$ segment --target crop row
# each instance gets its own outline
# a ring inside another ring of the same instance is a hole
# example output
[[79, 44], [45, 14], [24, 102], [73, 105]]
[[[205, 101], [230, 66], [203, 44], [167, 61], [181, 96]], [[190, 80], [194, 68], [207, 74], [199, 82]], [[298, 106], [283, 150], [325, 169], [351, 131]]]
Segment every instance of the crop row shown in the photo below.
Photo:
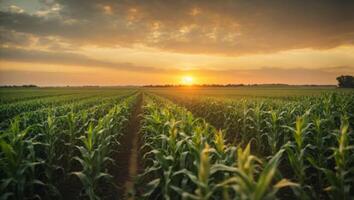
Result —
[[[96, 97], [111, 96], [118, 94], [111, 92], [104, 93], [93, 92], [89, 93], [69, 94], [68, 95], [54, 96], [43, 98], [27, 100], [28, 101], [21, 101], [8, 104], [2, 104], [0, 107], [0, 122], [13, 117], [24, 112], [28, 112], [33, 111], [40, 109], [47, 108], [52, 108], [58, 106], [64, 105], [75, 102]], [[117, 93], [121, 95], [124, 94], [128, 94], [132, 92], [128, 90], [126, 91], [122, 91]]]
[[6, 89], [2, 88], [0, 92], [0, 102], [2, 105], [7, 104], [15, 103], [16, 102], [32, 100], [36, 99], [52, 97], [56, 96], [60, 96], [73, 94], [79, 92], [63, 90], [55, 91], [47, 90], [49, 91], [43, 90], [45, 91], [41, 90], [40, 92], [35, 92], [31, 90], [25, 90], [27, 89], [21, 90]]
[[86, 98], [90, 98], [93, 96], [85, 94], [83, 95], [78, 95], [74, 94], [72, 95], [66, 95], [58, 97], [51, 97], [40, 99], [36, 99], [28, 101], [20, 102], [13, 103], [8, 105], [7, 104], [3, 105], [0, 106], [0, 120], [3, 121], [7, 119], [11, 118], [23, 112], [28, 112], [37, 110], [37, 109], [49, 107], [60, 105], [64, 105], [68, 103], [82, 100]]
[[144, 144], [142, 148], [145, 170], [140, 176], [140, 184], [149, 182], [143, 191], [139, 191], [142, 198], [150, 199], [259, 199], [275, 197], [277, 191], [281, 188], [293, 184], [288, 181], [275, 176], [276, 170], [284, 150], [280, 151], [269, 160], [261, 160], [250, 153], [250, 143], [245, 148], [233, 146], [225, 142], [223, 131], [218, 131], [203, 120], [199, 118], [194, 118], [192, 114], [185, 109], [158, 97], [152, 96], [147, 99], [144, 109], [143, 127], [141, 132]]
[[74, 192], [70, 198], [81, 195], [90, 199], [98, 199], [101, 194], [100, 191], [101, 184], [110, 184], [110, 175], [107, 167], [114, 162], [111, 158], [113, 153], [112, 149], [118, 145], [119, 138], [122, 134], [128, 118], [136, 100], [136, 94], [118, 102], [114, 99], [110, 99], [113, 103], [106, 103], [76, 112], [70, 111], [63, 115], [54, 115], [55, 112], [49, 112], [45, 120], [38, 123], [34, 123], [23, 128], [21, 126], [21, 118], [17, 117], [12, 120], [8, 129], [1, 131], [0, 142], [1, 151], [0, 156], [0, 174], [1, 178], [0, 199], [13, 199], [36, 198], [52, 199], [62, 198], [68, 195], [66, 189], [71, 186], [76, 187], [72, 181], [72, 177], [76, 176], [81, 183], [81, 189]]
[[[46, 107], [32, 111], [24, 111], [12, 118], [7, 118], [9, 119], [3, 120], [0, 124], [0, 129], [2, 130], [6, 129], [9, 125], [11, 120], [15, 118], [20, 118], [20, 124], [21, 128], [26, 128], [26, 127], [36, 123], [40, 123], [46, 120], [49, 114], [53, 115], [57, 117], [65, 115], [70, 112], [74, 112], [75, 113], [79, 112], [86, 111], [85, 113], [93, 113], [93, 111], [99, 111], [103, 112], [108, 109], [123, 98], [132, 94], [132, 92], [127, 94], [124, 93], [116, 95], [92, 96], [92, 97], [70, 102], [62, 105], [58, 105], [51, 107]], [[99, 109], [95, 109], [96, 106]]]
[[[165, 199], [175, 197], [191, 199], [218, 199], [227, 197], [233, 199], [258, 199], [274, 197], [276, 190], [283, 186], [290, 186], [291, 190], [287, 190], [277, 197], [290, 198], [295, 196], [300, 199], [321, 199], [325, 198], [340, 199], [349, 199], [353, 193], [354, 173], [353, 143], [354, 139], [350, 125], [353, 121], [353, 95], [343, 95], [333, 94], [320, 97], [302, 97], [295, 101], [287, 101], [267, 99], [230, 101], [223, 100], [192, 98], [186, 99], [174, 97], [172, 99], [213, 124], [225, 131], [217, 131], [201, 119], [195, 118], [185, 109], [156, 97], [151, 97], [146, 106], [142, 132], [145, 144], [143, 149], [146, 166], [141, 182], [149, 180], [149, 190], [142, 192], [144, 197], [155, 196]], [[226, 132], [226, 142], [222, 138]], [[273, 179], [280, 181], [276, 185]], [[251, 156], [249, 151], [256, 155]]]
[[[251, 140], [256, 140], [258, 144], [259, 148], [268, 141], [261, 141], [262, 136], [273, 135], [273, 138], [281, 139], [278, 145], [273, 144], [273, 146], [281, 146], [290, 139], [290, 130], [286, 127], [291, 126], [295, 123], [297, 117], [306, 114], [309, 122], [313, 124], [317, 120], [322, 120], [323, 129], [331, 133], [340, 126], [342, 116], [347, 116], [351, 126], [354, 126], [354, 94], [335, 94], [312, 97], [307, 96], [294, 98], [291, 101], [287, 100], [264, 98], [247, 98], [239, 100], [230, 100], [210, 98], [183, 98], [176, 96], [168, 97], [177, 103], [185, 107], [197, 116], [204, 118], [215, 127], [225, 130], [230, 138], [238, 143], [246, 144]], [[267, 149], [272, 149], [271, 144], [260, 149], [260, 152], [264, 152]], [[267, 143], [275, 143], [269, 141]]]

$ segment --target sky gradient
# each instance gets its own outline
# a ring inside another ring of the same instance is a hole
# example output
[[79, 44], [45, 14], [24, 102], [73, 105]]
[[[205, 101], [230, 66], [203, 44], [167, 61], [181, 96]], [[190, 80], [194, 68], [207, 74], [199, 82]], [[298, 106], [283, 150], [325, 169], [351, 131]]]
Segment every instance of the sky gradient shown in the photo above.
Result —
[[183, 76], [193, 76], [195, 83], [216, 83], [220, 84], [237, 83], [336, 84], [336, 77], [343, 74], [354, 75], [354, 1], [350, 0], [227, 0], [220, 1], [210, 0], [78, 0], [0, 0], [0, 84], [34, 84], [46, 86], [65, 85], [113, 85], [180, 84]]

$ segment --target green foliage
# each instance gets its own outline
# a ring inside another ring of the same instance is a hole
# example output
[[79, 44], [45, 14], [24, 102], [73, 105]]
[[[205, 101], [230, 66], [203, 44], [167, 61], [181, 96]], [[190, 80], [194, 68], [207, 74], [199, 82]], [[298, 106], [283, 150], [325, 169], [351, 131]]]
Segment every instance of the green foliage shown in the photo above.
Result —
[[353, 153], [354, 146], [349, 144], [349, 124], [347, 116], [343, 116], [342, 119], [341, 126], [337, 135], [338, 146], [333, 149], [333, 155], [335, 162], [335, 166], [334, 170], [326, 168], [322, 168], [329, 182], [329, 186], [324, 189], [327, 191], [333, 199], [349, 199], [353, 197], [351, 191], [353, 188], [353, 165], [354, 160], [352, 156], [354, 152]]
[[[346, 93], [334, 92], [314, 96], [308, 95], [287, 96], [283, 91], [276, 95], [262, 93], [254, 96], [243, 95], [234, 99], [206, 97], [182, 97], [177, 94], [165, 94], [171, 101], [153, 94], [145, 94], [140, 134], [142, 165], [144, 170], [137, 179], [136, 197], [142, 199], [275, 199], [352, 199], [354, 192], [354, 138], [352, 129], [354, 125], [354, 94], [346, 89]], [[103, 187], [113, 183], [110, 173], [112, 163], [119, 165], [120, 160], [113, 160], [113, 154], [119, 142], [137, 97], [129, 91], [108, 90], [83, 91], [72, 91], [38, 94], [9, 95], [8, 99], [1, 96], [0, 149], [0, 199], [62, 199], [61, 187], [73, 178], [81, 182], [81, 193], [77, 192], [78, 198], [89, 199], [104, 199]]]
[[354, 77], [349, 75], [344, 76], [344, 75], [337, 77], [338, 85], [339, 87], [346, 88], [354, 88]]
[[[66, 184], [66, 179], [72, 174], [76, 174], [83, 183], [87, 196], [97, 200], [100, 194], [95, 193], [99, 186], [98, 180], [111, 176], [107, 173], [107, 162], [111, 161], [112, 144], [117, 144], [130, 114], [131, 109], [135, 102], [136, 96], [128, 93], [131, 97], [125, 98], [127, 93], [122, 94], [112, 93], [106, 94], [101, 97], [95, 97], [90, 94], [92, 97], [75, 102], [35, 111], [31, 111], [32, 107], [20, 107], [22, 114], [15, 117], [5, 126], [1, 127], [0, 142], [0, 187], [1, 199], [60, 199], [62, 195], [60, 189], [61, 184]], [[74, 157], [82, 165], [82, 171], [75, 171], [79, 166], [72, 162]], [[28, 100], [28, 104], [38, 100]], [[74, 97], [71, 101], [79, 100]]]
[[[233, 147], [225, 141], [222, 131], [213, 128], [203, 120], [193, 117], [189, 111], [177, 106], [166, 100], [155, 96], [148, 96], [144, 111], [143, 127], [141, 131], [144, 143], [141, 151], [144, 152], [145, 170], [140, 176], [139, 180], [140, 184], [148, 183], [144, 190], [139, 196], [144, 199], [197, 199], [201, 200], [212, 199], [253, 199], [274, 198], [278, 190], [283, 187], [297, 185], [289, 181], [278, 179], [276, 175], [278, 165], [284, 150], [279, 151], [272, 159], [263, 161], [256, 156], [251, 155], [251, 145], [247, 144], [245, 149]], [[274, 180], [281, 182], [273, 184]]]
[[15, 118], [11, 123], [9, 129], [1, 132], [0, 139], [0, 145], [1, 149], [0, 156], [0, 164], [1, 186], [0, 190], [1, 194], [0, 199], [6, 199], [10, 197], [16, 199], [23, 199], [27, 196], [33, 196], [33, 189], [34, 185], [39, 184], [43, 184], [42, 182], [34, 177], [35, 169], [41, 163], [36, 157], [34, 149], [36, 145], [33, 138], [28, 138], [28, 136], [31, 126], [24, 130], [20, 130], [19, 125], [19, 119]]
[[123, 134], [124, 125], [130, 114], [130, 109], [136, 96], [128, 98], [124, 101], [116, 105], [102, 118], [98, 122], [95, 127], [92, 121], [89, 124], [85, 135], [80, 136], [81, 145], [74, 146], [80, 151], [79, 155], [74, 157], [73, 159], [79, 162], [82, 168], [81, 171], [72, 172], [72, 174], [77, 176], [80, 180], [83, 186], [86, 196], [91, 200], [100, 199], [97, 190], [101, 179], [111, 180], [112, 176], [107, 171], [107, 162], [114, 162], [111, 157], [112, 152], [111, 147], [118, 143], [118, 138]]
[[[353, 193], [354, 175], [353, 171], [354, 167], [352, 155], [352, 146], [354, 138], [350, 133], [354, 124], [354, 93], [343, 93], [337, 92], [314, 96], [303, 96], [284, 98], [268, 98], [252, 97], [232, 100], [224, 98], [196, 97], [181, 97], [177, 95], [166, 94], [167, 97], [179, 104], [184, 106], [197, 116], [202, 117], [218, 128], [224, 130], [226, 136], [225, 141], [230, 146], [236, 145], [245, 148], [248, 143], [252, 144], [252, 151], [262, 161], [272, 159], [278, 152], [283, 151], [280, 161], [279, 169], [276, 176], [285, 178], [295, 183], [288, 184], [293, 189], [286, 192], [286, 196], [302, 199], [323, 199], [344, 197], [348, 199], [348, 195]], [[347, 130], [346, 139], [341, 139], [348, 142], [341, 142], [342, 149], [347, 149], [345, 154], [346, 168], [340, 167], [344, 155], [333, 149], [340, 149], [336, 142], [341, 134], [337, 130], [341, 126], [340, 130]], [[340, 168], [344, 171], [342, 176], [338, 171]], [[345, 124], [342, 116], [346, 116], [347, 122]], [[225, 188], [219, 195], [225, 194]], [[216, 137], [218, 133], [210, 133]], [[350, 146], [345, 148], [343, 146]]]

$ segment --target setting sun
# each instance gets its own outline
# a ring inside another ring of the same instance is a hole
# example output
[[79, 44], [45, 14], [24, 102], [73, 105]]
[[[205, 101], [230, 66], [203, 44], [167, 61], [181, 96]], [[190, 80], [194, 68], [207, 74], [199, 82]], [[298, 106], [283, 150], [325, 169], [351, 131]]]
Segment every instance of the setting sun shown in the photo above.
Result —
[[181, 83], [185, 85], [192, 85], [194, 82], [194, 78], [191, 76], [183, 76], [181, 80]]

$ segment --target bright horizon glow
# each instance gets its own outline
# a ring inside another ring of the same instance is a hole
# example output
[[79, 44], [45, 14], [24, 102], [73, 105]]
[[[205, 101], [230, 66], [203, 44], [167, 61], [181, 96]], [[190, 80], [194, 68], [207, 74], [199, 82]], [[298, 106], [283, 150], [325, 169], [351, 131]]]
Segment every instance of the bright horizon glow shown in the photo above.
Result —
[[186, 75], [187, 76], [183, 76], [181, 80], [181, 83], [184, 85], [192, 85], [194, 82], [194, 78], [192, 76]]

